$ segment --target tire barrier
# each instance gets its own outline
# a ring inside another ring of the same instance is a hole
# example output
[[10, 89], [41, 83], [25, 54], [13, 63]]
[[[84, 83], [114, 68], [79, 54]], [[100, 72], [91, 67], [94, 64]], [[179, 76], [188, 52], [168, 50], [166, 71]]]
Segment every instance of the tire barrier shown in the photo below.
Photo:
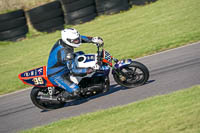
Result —
[[59, 1], [56, 1], [49, 3], [32, 9], [28, 11], [27, 12], [28, 15], [31, 23], [35, 29], [41, 32], [52, 32], [58, 30], [64, 29], [64, 14], [61, 7], [61, 3]]
[[124, 11], [129, 9], [130, 5], [129, 7], [129, 3], [128, 0], [95, 0], [96, 4], [96, 7], [98, 15], [107, 14], [113, 14], [121, 12], [119, 11]]
[[54, 18], [47, 21], [41, 22], [37, 24], [34, 24], [34, 27], [38, 30], [43, 32], [47, 31], [45, 32], [52, 32], [56, 30], [62, 29], [65, 27], [63, 26], [64, 22], [63, 16], [59, 16], [59, 17]]
[[[79, 24], [93, 20], [96, 16], [106, 14], [113, 14], [121, 12], [119, 11], [124, 11], [129, 9], [131, 5], [144, 5], [150, 3], [158, 1], [156, 0], [56, 0], [56, 1], [48, 3], [32, 9], [28, 10], [26, 16], [28, 16], [31, 23], [35, 29], [41, 32], [51, 32], [64, 29], [64, 24], [74, 25]], [[20, 9], [9, 13], [1, 14], [0, 15], [0, 41], [15, 41], [21, 38], [26, 37], [26, 33], [28, 33], [28, 28], [24, 10]]]
[[129, 4], [132, 5], [142, 5], [149, 4], [150, 3], [158, 1], [156, 0], [129, 0]]
[[26, 33], [28, 33], [28, 28], [26, 20], [24, 11], [21, 9], [8, 13], [4, 14], [0, 14], [0, 41], [15, 41], [21, 38], [22, 38], [26, 37]]
[[87, 7], [91, 5], [95, 5], [95, 1], [93, 0], [74, 0], [70, 2], [70, 0], [62, 0], [60, 1], [64, 4], [62, 5], [64, 9], [65, 14], [66, 13], [67, 13], [79, 10], [80, 9]]
[[96, 11], [95, 2], [94, 0], [60, 0], [63, 5], [61, 6], [63, 6], [65, 22], [67, 24], [74, 25], [79, 24], [93, 20], [97, 15]]
[[98, 14], [95, 13], [91, 14], [88, 16], [83, 17], [78, 19], [72, 20], [74, 21], [70, 21], [67, 19], [65, 19], [65, 23], [72, 25], [82, 24], [83, 23], [88, 22], [94, 19], [97, 15]]

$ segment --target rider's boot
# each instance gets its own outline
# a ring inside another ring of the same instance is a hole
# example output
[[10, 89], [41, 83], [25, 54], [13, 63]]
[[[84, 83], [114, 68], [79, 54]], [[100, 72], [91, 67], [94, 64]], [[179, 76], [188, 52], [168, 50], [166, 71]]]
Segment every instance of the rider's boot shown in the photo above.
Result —
[[109, 77], [106, 77], [105, 79], [104, 88], [102, 92], [105, 93], [109, 91], [110, 89], [110, 82]]

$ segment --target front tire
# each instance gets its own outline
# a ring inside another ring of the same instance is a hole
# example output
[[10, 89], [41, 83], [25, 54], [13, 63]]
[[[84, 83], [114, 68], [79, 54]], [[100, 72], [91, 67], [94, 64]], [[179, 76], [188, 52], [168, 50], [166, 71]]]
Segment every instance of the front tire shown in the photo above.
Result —
[[148, 81], [149, 77], [149, 71], [147, 67], [141, 63], [139, 62], [133, 61], [131, 64], [121, 68], [120, 71], [121, 71], [123, 75], [114, 73], [113, 76], [114, 76], [114, 80], [119, 84], [125, 87], [134, 87], [139, 86], [144, 84]]
[[59, 100], [57, 104], [51, 102], [50, 100], [45, 102], [40, 100], [40, 99], [37, 98], [40, 96], [47, 96], [49, 95], [48, 92], [47, 88], [44, 88], [34, 87], [31, 92], [30, 96], [33, 104], [37, 107], [44, 110], [51, 110], [60, 108], [64, 106], [66, 104], [63, 102], [59, 102]]

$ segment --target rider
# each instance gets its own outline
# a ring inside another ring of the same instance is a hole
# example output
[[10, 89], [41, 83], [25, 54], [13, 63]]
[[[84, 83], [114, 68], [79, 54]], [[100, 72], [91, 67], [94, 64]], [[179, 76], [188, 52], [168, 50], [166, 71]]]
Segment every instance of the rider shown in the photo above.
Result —
[[70, 80], [70, 78], [69, 74], [71, 74], [77, 76], [81, 76], [89, 74], [93, 72], [93, 68], [77, 68], [74, 58], [76, 55], [83, 54], [83, 52], [80, 52], [74, 53], [74, 48], [80, 47], [81, 43], [91, 43], [98, 44], [102, 46], [103, 46], [104, 43], [102, 38], [98, 37], [89, 37], [80, 35], [80, 33], [75, 29], [71, 28], [68, 28], [61, 31], [61, 39], [58, 40], [53, 47], [49, 55], [49, 57], [47, 67], [47, 75], [50, 81], [55, 85], [60, 87], [64, 89], [73, 96], [77, 96], [79, 91], [79, 86], [75, 83]]

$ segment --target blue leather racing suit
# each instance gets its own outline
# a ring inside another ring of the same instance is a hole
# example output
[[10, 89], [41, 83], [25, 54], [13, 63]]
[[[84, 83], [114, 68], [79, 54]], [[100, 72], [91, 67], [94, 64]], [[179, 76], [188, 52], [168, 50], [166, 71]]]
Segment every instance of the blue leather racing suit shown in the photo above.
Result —
[[[49, 79], [53, 84], [62, 88], [66, 90], [67, 92], [72, 93], [79, 90], [79, 86], [71, 81], [70, 80], [69, 74], [78, 75], [86, 75], [87, 73], [87, 68], [81, 69], [83, 68], [77, 68], [76, 64], [75, 63], [74, 58], [67, 58], [67, 55], [74, 55], [74, 48], [68, 45], [66, 45], [61, 39], [57, 41], [53, 47], [49, 55], [49, 57], [47, 67], [47, 75]], [[81, 36], [81, 39], [82, 43], [91, 43], [92, 37]]]

